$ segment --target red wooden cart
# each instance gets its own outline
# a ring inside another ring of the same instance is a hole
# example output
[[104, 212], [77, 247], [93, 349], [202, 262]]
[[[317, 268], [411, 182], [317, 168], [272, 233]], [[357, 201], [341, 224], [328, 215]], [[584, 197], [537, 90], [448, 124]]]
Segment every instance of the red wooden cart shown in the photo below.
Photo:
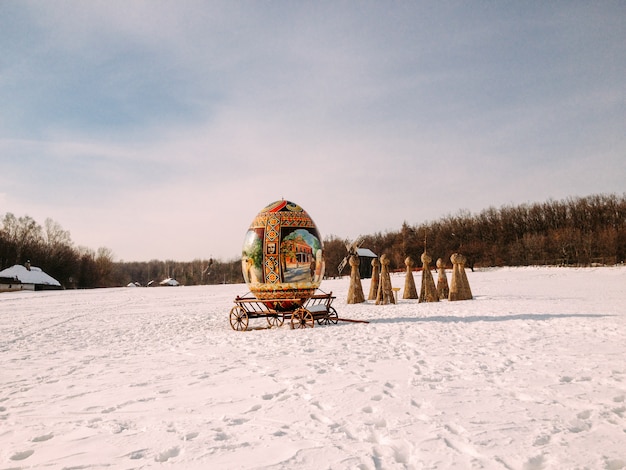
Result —
[[234, 301], [236, 305], [231, 309], [229, 318], [232, 329], [238, 331], [244, 331], [249, 329], [250, 319], [265, 318], [269, 328], [282, 326], [288, 320], [292, 329], [311, 328], [317, 323], [321, 325], [336, 324], [339, 320], [338, 315], [331, 303], [336, 297], [329, 293], [320, 292], [305, 299], [270, 299], [260, 300], [252, 295], [237, 296]]

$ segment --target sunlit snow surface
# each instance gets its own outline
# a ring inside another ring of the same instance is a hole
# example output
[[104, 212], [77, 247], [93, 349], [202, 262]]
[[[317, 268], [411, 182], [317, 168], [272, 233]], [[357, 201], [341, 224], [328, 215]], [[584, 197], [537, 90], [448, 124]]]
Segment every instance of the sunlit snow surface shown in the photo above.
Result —
[[[349, 279], [323, 281], [321, 288], [338, 295], [334, 305], [342, 318], [369, 320], [369, 324], [347, 322], [301, 330], [284, 328], [234, 332], [227, 321], [235, 296], [247, 293], [246, 285], [114, 289], [0, 294], [0, 468], [98, 468], [361, 469], [481, 469], [618, 469], [626, 467], [626, 267], [612, 268], [504, 268], [467, 273], [475, 300], [418, 304], [417, 300], [400, 300], [398, 305], [345, 305]], [[394, 286], [404, 286], [404, 274], [392, 277]], [[256, 319], [251, 326], [266, 326], [265, 319]], [[370, 280], [362, 281], [366, 297]], [[414, 274], [418, 289], [422, 275]]]

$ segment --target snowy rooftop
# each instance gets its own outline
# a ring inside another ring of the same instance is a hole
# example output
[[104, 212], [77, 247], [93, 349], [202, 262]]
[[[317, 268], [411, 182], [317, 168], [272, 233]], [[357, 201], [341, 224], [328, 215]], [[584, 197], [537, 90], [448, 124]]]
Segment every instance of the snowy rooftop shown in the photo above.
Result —
[[377, 255], [367, 248], [358, 248], [357, 251], [358, 255], [362, 257], [368, 257], [377, 258]]
[[59, 282], [41, 270], [41, 268], [31, 266], [30, 270], [21, 265], [15, 265], [0, 272], [0, 278], [11, 278], [26, 284], [49, 285], [60, 286]]

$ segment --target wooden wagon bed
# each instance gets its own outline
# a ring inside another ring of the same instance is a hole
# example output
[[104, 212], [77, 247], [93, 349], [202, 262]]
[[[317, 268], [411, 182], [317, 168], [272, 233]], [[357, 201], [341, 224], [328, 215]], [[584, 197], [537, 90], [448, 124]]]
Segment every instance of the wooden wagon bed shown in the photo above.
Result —
[[[251, 295], [237, 296], [234, 301], [236, 305], [231, 309], [229, 318], [232, 329], [238, 331], [248, 330], [250, 319], [265, 318], [269, 328], [280, 327], [288, 320], [292, 329], [311, 328], [317, 323], [321, 325], [336, 324], [338, 320], [338, 315], [331, 303], [336, 297], [329, 293], [322, 292], [305, 299], [270, 299], [260, 300]], [[289, 309], [279, 310], [271, 307], [272, 304], [290, 305], [295, 306]]]

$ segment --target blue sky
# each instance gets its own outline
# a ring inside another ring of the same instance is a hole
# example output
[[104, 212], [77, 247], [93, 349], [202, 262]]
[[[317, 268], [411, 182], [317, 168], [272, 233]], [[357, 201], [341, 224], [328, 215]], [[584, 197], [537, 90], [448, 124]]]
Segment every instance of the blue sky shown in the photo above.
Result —
[[7, 212], [34, 217], [41, 225], [49, 216], [70, 232], [75, 245], [111, 248], [117, 260], [220, 258], [226, 260], [238, 257], [248, 225], [264, 206], [283, 197], [299, 204], [313, 217], [322, 236], [334, 235], [344, 238], [399, 229], [404, 221], [417, 224], [460, 212], [601, 193], [624, 194], [626, 177], [626, 3], [617, 1], [507, 2], [237, 1], [2, 1], [0, 10], [0, 217]]

